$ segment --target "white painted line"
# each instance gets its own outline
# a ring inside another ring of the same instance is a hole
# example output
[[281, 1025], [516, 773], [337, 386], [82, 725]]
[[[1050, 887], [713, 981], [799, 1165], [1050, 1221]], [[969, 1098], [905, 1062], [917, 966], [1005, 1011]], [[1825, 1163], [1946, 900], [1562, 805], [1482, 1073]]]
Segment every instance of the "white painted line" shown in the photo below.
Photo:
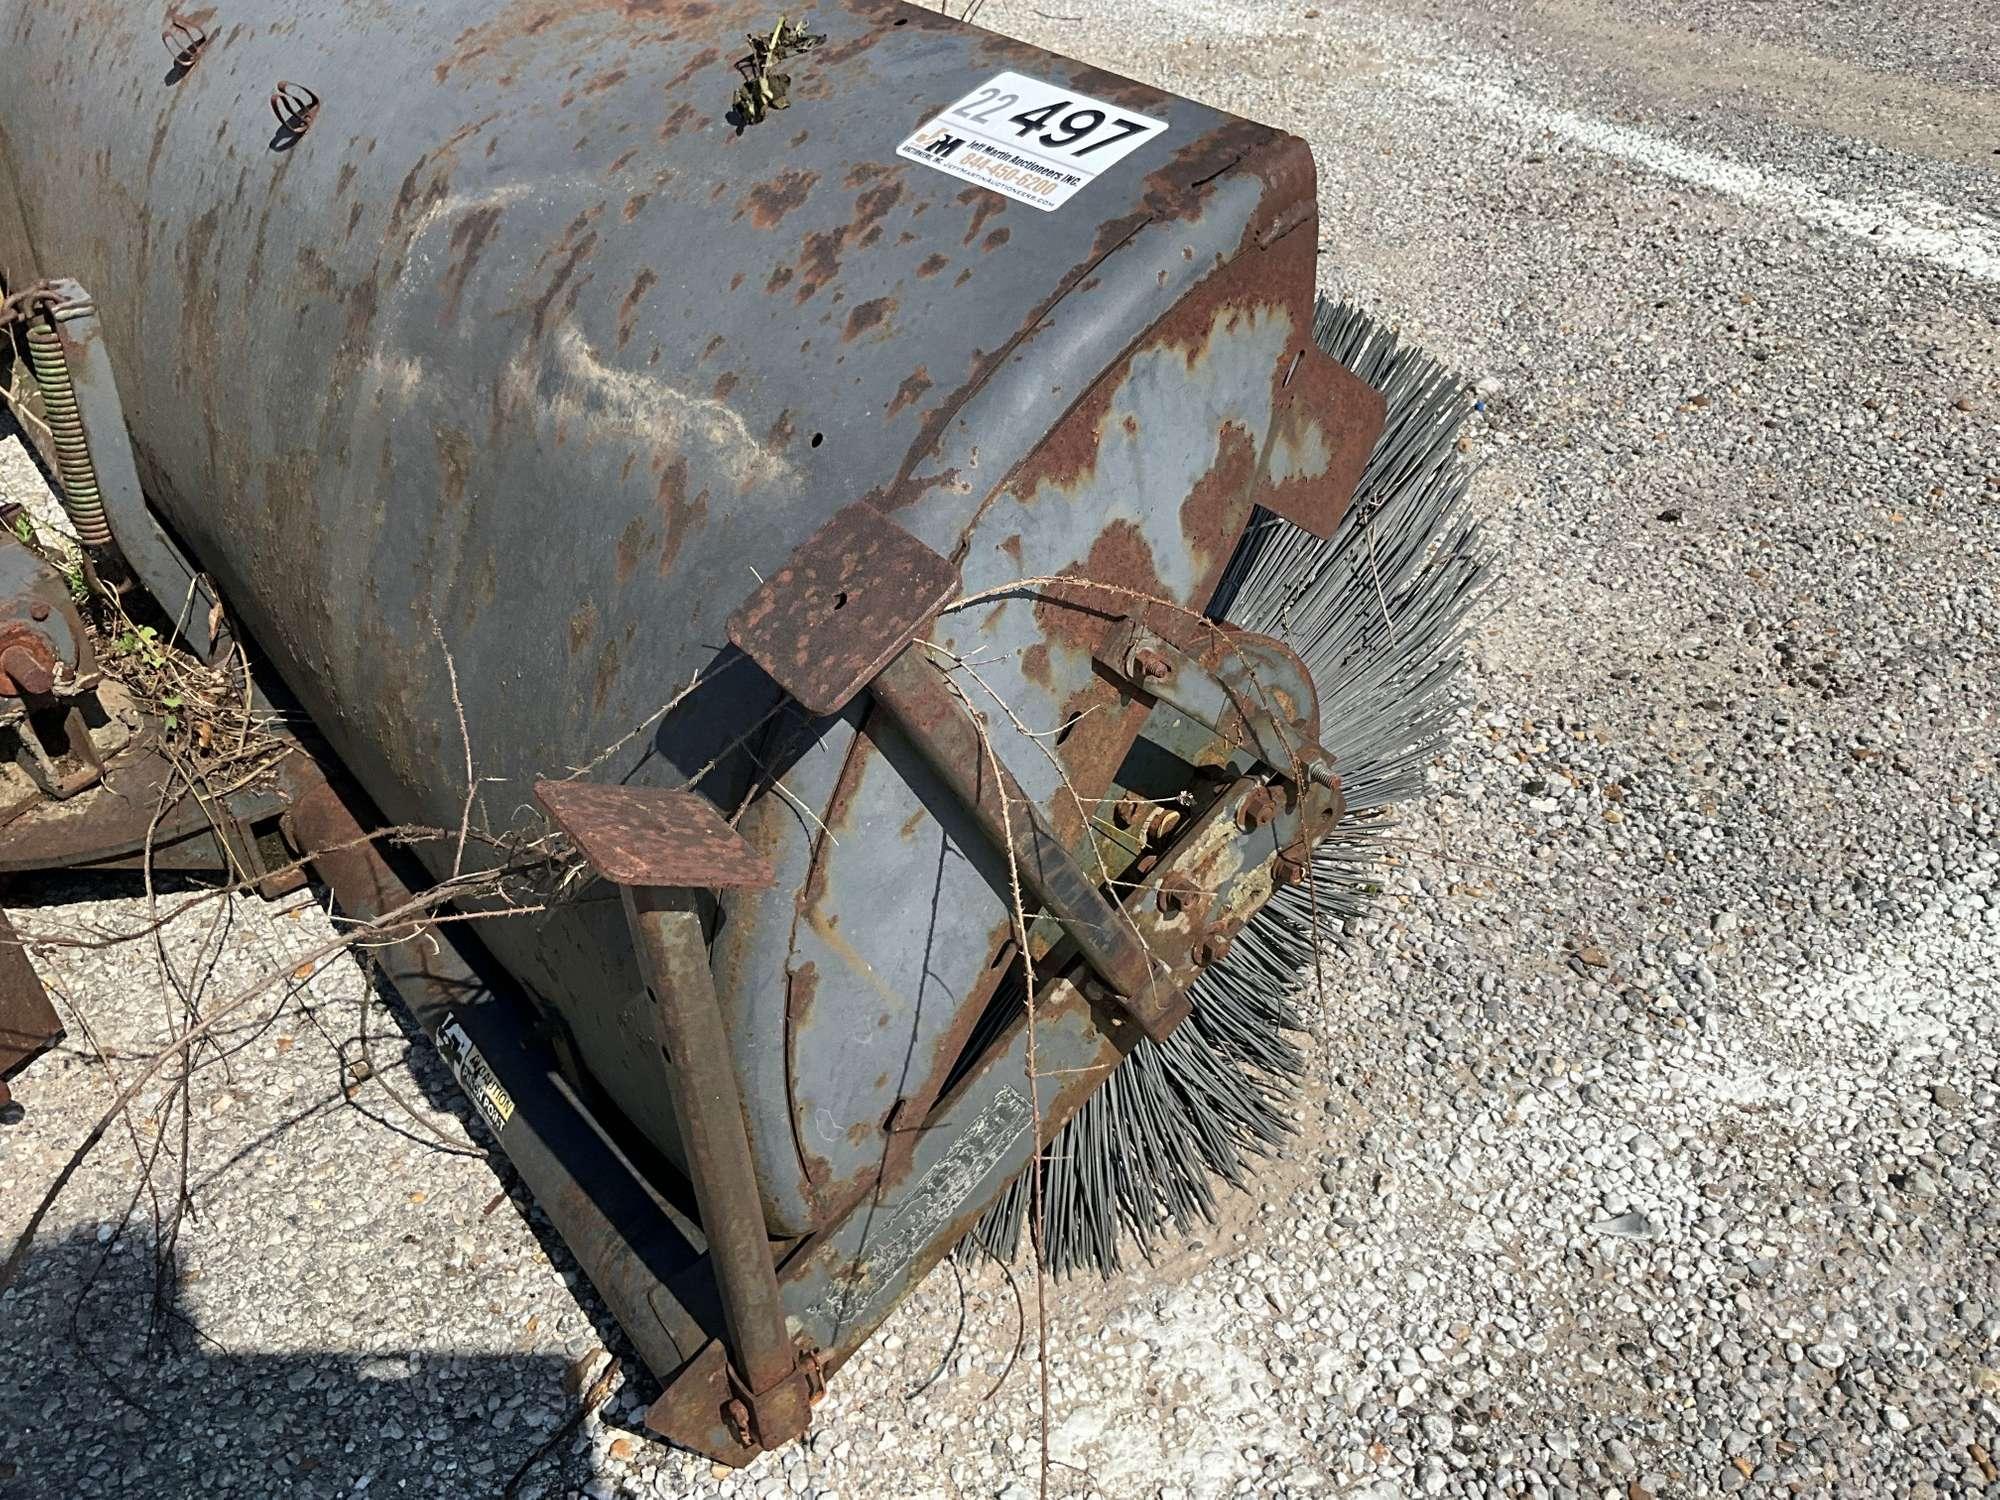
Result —
[[1481, 111], [1720, 194], [1862, 240], [1874, 248], [1946, 268], [1983, 281], [2000, 282], [2000, 221], [1989, 215], [1909, 194], [1897, 202], [1833, 197], [1800, 177], [1746, 164], [1684, 146], [1648, 132], [1559, 109], [1498, 86], [1435, 70], [1414, 74], [1415, 84], [1433, 97]]

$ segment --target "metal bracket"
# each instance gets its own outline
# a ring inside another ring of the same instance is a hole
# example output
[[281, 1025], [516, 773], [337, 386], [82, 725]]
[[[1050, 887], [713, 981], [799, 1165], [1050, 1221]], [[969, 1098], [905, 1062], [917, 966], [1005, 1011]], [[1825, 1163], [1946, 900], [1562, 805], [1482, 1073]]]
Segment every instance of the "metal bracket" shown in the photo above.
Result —
[[[739, 1083], [711, 972], [697, 893], [703, 889], [769, 886], [773, 870], [698, 794], [643, 787], [544, 781], [536, 784], [536, 797], [598, 875], [619, 886], [635, 954], [653, 1001], [651, 1017], [664, 1086], [669, 1093], [723, 1310], [729, 1348], [715, 1355], [704, 1350], [670, 1385], [647, 1420], [675, 1442], [738, 1466], [801, 1435], [809, 1425], [819, 1366], [789, 1333], [751, 1156]], [[717, 1389], [717, 1361], [728, 1380]]]
[[866, 686], [929, 764], [943, 777], [996, 848], [1007, 848], [1010, 830], [1023, 884], [1062, 926], [1145, 1034], [1161, 1041], [1189, 1014], [1185, 995], [1156, 983], [1156, 968], [1126, 913], [1102, 895], [1003, 766], [996, 780], [971, 711], [914, 642], [957, 587], [957, 571], [948, 560], [860, 501], [842, 509], [731, 616], [729, 638], [811, 713], [836, 713]]
[[772, 868], [698, 794], [570, 780], [537, 782], [535, 795], [555, 823], [603, 878], [619, 886], [693, 889], [760, 888], [773, 883]]
[[728, 619], [728, 638], [809, 711], [819, 716], [838, 712], [916, 637], [959, 586], [957, 570], [948, 560], [863, 502], [842, 508], [824, 527], [796, 549], [783, 568], [755, 591]]
[[1150, 697], [1165, 703], [1261, 761], [1288, 783], [1309, 780], [1337, 789], [1333, 756], [1319, 744], [1317, 697], [1299, 658], [1280, 642], [1250, 632], [1216, 629], [1215, 638], [1198, 651], [1187, 650], [1136, 619], [1127, 618], [1109, 634], [1094, 659]]
[[945, 780], [994, 846], [1005, 851], [1011, 841], [1021, 881], [1075, 943], [1089, 965], [1117, 995], [1119, 1004], [1149, 1037], [1162, 1042], [1191, 1012], [1185, 992], [1165, 982], [1129, 913], [1106, 897], [1048, 826], [1035, 803], [988, 751], [970, 708], [920, 646], [910, 646], [874, 679], [870, 690], [931, 767]]
[[1385, 424], [1386, 399], [1378, 392], [1310, 341], [1283, 363], [1265, 461], [1265, 483], [1258, 493], [1259, 504], [1322, 540], [1335, 536]]
[[179, 637], [204, 663], [214, 660], [229, 644], [210, 634], [210, 620], [217, 615], [217, 597], [204, 576], [185, 559], [145, 502], [101, 322], [91, 294], [74, 280], [58, 279], [50, 283], [49, 313], [67, 366], [90, 463], [117, 553], [170, 619], [184, 626]]

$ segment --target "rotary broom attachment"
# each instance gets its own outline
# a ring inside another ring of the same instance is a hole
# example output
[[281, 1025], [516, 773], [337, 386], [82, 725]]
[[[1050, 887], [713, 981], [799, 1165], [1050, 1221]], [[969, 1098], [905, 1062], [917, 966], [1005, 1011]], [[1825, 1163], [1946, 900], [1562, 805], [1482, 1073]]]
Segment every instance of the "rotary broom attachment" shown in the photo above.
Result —
[[[1487, 575], [1478, 524], [1465, 513], [1469, 473], [1457, 450], [1458, 431], [1472, 407], [1463, 382], [1352, 304], [1320, 298], [1313, 333], [1320, 348], [1385, 395], [1387, 418], [1344, 522], [1329, 541], [1262, 511], [1255, 516], [1218, 588], [1211, 617], [1277, 638], [1299, 654], [1318, 691], [1326, 743], [1336, 750], [1348, 815], [1314, 850], [1309, 880], [1281, 888], [1237, 935], [1225, 959], [1205, 969], [1191, 990], [1192, 1017], [1161, 1044], [1144, 1039], [1050, 1143], [1043, 1162], [1044, 1254], [1052, 1271], [1117, 1271], [1126, 1236], [1149, 1256], [1166, 1225], [1181, 1233], [1216, 1214], [1213, 1178], [1243, 1187], [1253, 1158], [1273, 1154], [1291, 1131], [1286, 1109], [1306, 1059], [1287, 1035], [1303, 1025], [1290, 999], [1339, 921], [1361, 915], [1378, 889], [1373, 873], [1393, 805], [1417, 794], [1451, 711], [1467, 617]], [[1012, 1257], [1026, 1220], [1033, 1184], [1025, 1173], [992, 1208], [962, 1247]]]
[[[176, 74], [160, 82], [157, 32], [111, 24], [82, 71], [68, 65], [64, 0], [0, 0], [0, 91], [14, 172], [0, 179], [0, 389], [63, 482], [91, 589], [202, 663], [257, 663], [256, 706], [288, 734], [269, 768], [192, 797], [169, 706], [130, 725], [107, 705], [65, 580], [10, 532], [0, 534], [0, 872], [170, 862], [276, 893], [309, 862], [506, 1157], [661, 1384], [652, 1430], [733, 1466], [798, 1437], [825, 1382], [968, 1231], [1010, 1249], [1046, 1141], [1046, 1247], [1056, 1268], [1101, 1267], [1215, 1211], [1214, 1188], [1283, 1142], [1299, 973], [1364, 897], [1386, 808], [1414, 791], [1449, 704], [1454, 652], [1480, 572], [1452, 438], [1465, 406], [1456, 384], [1351, 310], [1318, 306], [1315, 172], [1304, 140], [909, 7], [828, 3], [795, 35], [752, 0], [677, 7], [671, 27], [628, 7], [566, 6], [546, 36], [475, 0], [413, 44], [385, 9], [303, 23], [282, 0], [234, 0], [227, 36], [168, 38]], [[287, 74], [265, 108], [213, 80], [264, 65], [239, 49], [279, 29]], [[786, 53], [782, 124], [730, 106], [748, 73]], [[37, 1048], [49, 1031], [27, 977], [0, 971], [0, 1015]], [[155, 143], [142, 176], [125, 148], [136, 128]], [[218, 141], [243, 170], [216, 178]]]

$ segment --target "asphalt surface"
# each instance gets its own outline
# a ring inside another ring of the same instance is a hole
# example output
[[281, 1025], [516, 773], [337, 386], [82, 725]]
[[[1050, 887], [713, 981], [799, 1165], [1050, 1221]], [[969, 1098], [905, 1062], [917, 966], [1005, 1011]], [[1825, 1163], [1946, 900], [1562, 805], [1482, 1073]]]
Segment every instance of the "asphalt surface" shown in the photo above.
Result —
[[[1466, 438], [1503, 583], [1472, 647], [1465, 712], [1406, 833], [1381, 917], [1341, 935], [1325, 1003], [1314, 1002], [1298, 1146], [1209, 1233], [1108, 1287], [1068, 1283], [1051, 1293], [1052, 1493], [1067, 1495], [1961, 1495], [2000, 1484], [2000, 1196], [1994, 1185], [2000, 1046], [2000, 661], [2000, 20], [1974, 0], [1887, 7], [1692, 1], [1488, 6], [989, 0], [979, 22], [1307, 135], [1320, 165], [1324, 280], [1463, 371], [1484, 402]], [[285, 1011], [233, 1033], [196, 1092], [195, 1205], [159, 1298], [144, 1197], [122, 1232], [153, 1094], [69, 1187], [22, 1284], [0, 1302], [0, 1495], [492, 1495], [566, 1415], [571, 1364], [618, 1340], [567, 1258], [479, 1155], [451, 1154], [374, 1084], [346, 1093], [365, 980], [346, 962], [299, 971]], [[1025, 1497], [1039, 1485], [1037, 1381], [1019, 1342], [1033, 1286], [990, 1267], [939, 1271], [836, 1382], [810, 1442], [729, 1479], [644, 1437], [642, 1378], [532, 1472], [524, 1494]], [[0, 1130], [0, 1232], [8, 1236], [102, 1107], [108, 1080], [158, 1033], [162, 1000], [150, 952], [51, 951], [38, 961], [76, 1025], [63, 1051], [27, 1076], [28, 1118]], [[169, 936], [179, 974], [210, 970], [214, 994], [308, 951], [327, 929], [316, 908], [244, 903]], [[433, 1127], [462, 1142], [469, 1128], [435, 1062], [376, 1009], [374, 1060]], [[79, 881], [8, 898], [38, 928], [129, 920], [144, 907], [128, 888]], [[34, 486], [17, 453], [0, 471], [9, 494]]]

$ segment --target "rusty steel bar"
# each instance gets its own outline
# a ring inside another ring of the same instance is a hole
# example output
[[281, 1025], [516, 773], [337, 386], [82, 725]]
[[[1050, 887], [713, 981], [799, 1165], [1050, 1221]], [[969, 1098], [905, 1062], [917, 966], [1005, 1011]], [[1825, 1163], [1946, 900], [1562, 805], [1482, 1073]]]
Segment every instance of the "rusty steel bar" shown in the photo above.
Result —
[[977, 720], [919, 644], [905, 649], [870, 685], [877, 702], [889, 712], [928, 764], [944, 779], [997, 850], [1012, 847], [1020, 878], [1039, 903], [1060, 923], [1092, 968], [1109, 985], [1144, 1032], [1157, 1041], [1164, 1040], [1189, 1013], [1184, 996], [1158, 982], [1151, 956], [1127, 915], [1106, 898], [1048, 826], [1045, 816], [993, 754]]
[[786, 1328], [786, 1315], [757, 1190], [735, 1067], [714, 987], [694, 892], [628, 885], [620, 890], [654, 1008], [664, 1081], [672, 1099], [728, 1331], [731, 1360], [746, 1389], [741, 1422], [767, 1450], [803, 1434], [810, 1421], [810, 1406], [797, 1349]]

